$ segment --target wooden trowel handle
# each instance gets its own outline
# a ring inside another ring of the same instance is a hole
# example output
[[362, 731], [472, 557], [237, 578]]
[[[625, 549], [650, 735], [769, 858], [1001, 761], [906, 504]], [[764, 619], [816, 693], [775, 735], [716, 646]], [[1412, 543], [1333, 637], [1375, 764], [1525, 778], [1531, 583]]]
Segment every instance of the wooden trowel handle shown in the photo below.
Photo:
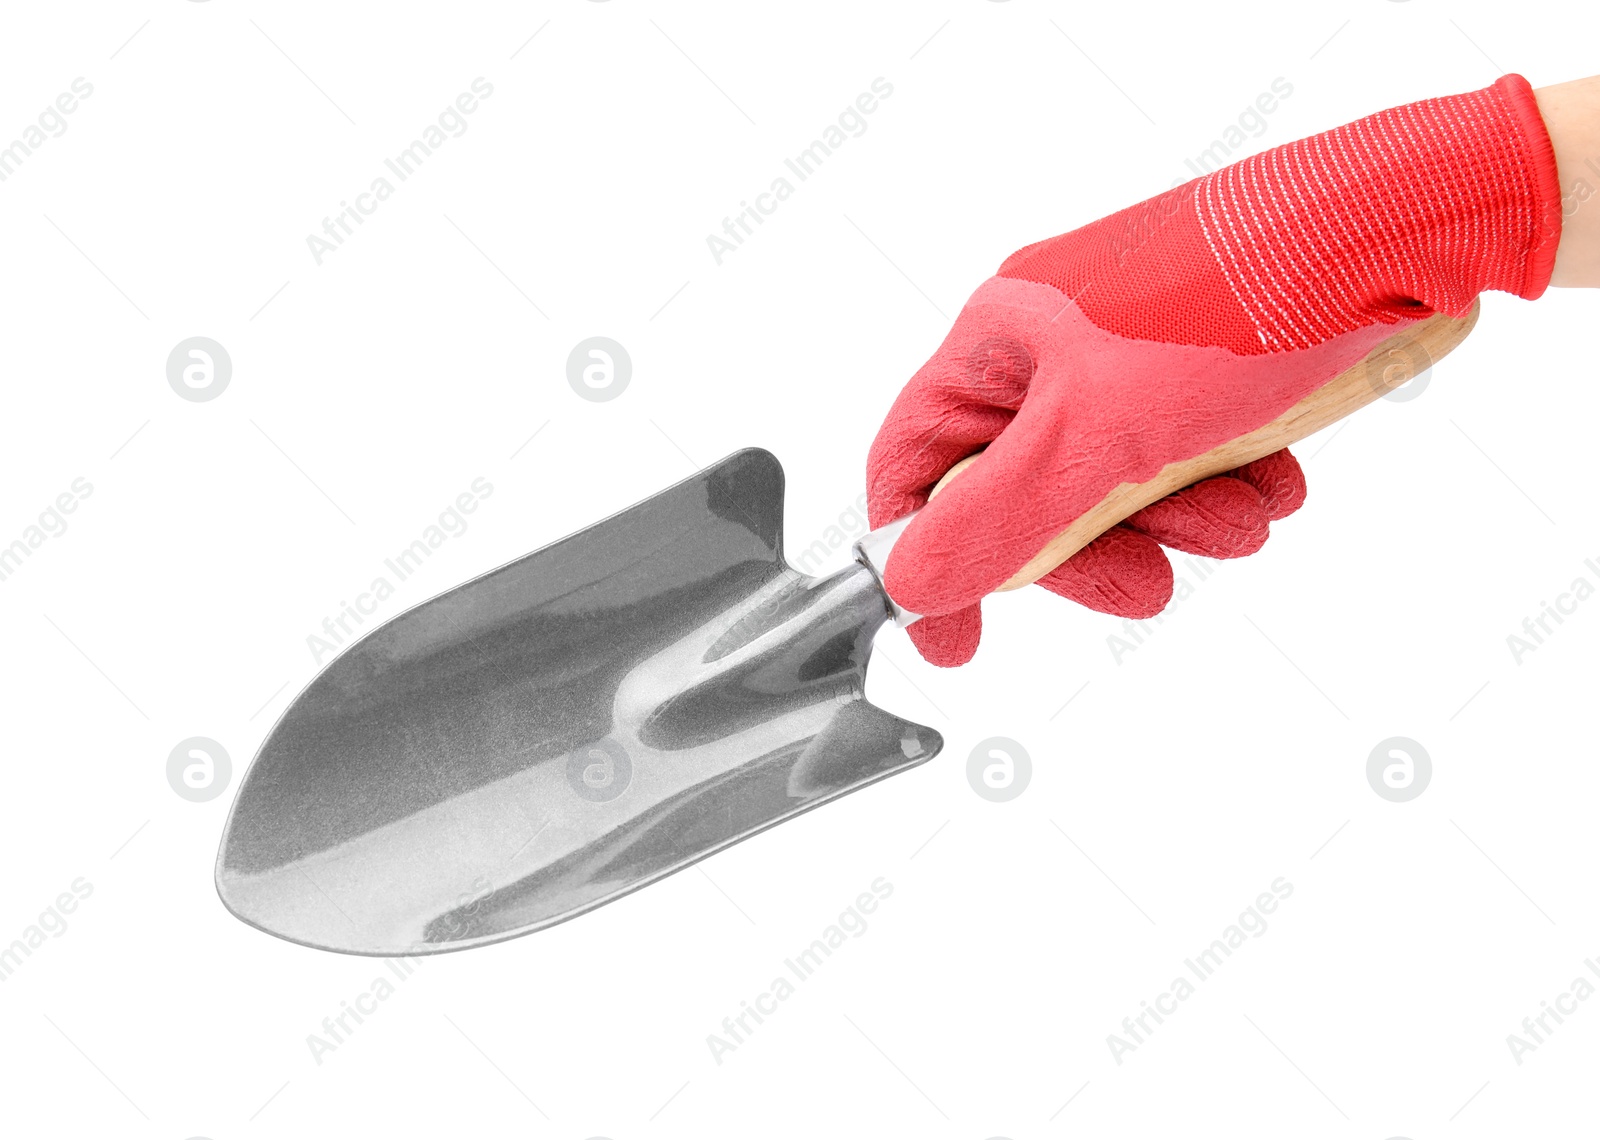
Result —
[[[1139, 484], [1123, 483], [1048, 543], [999, 589], [1010, 591], [1035, 582], [1129, 515], [1184, 487], [1271, 454], [1330, 425], [1413, 378], [1458, 346], [1475, 325], [1480, 307], [1476, 301], [1466, 316], [1458, 319], [1437, 313], [1379, 344], [1365, 359], [1320, 387], [1271, 422], [1193, 458], [1168, 464], [1154, 478]], [[933, 496], [981, 457], [981, 453], [962, 460], [950, 469], [933, 489]]]

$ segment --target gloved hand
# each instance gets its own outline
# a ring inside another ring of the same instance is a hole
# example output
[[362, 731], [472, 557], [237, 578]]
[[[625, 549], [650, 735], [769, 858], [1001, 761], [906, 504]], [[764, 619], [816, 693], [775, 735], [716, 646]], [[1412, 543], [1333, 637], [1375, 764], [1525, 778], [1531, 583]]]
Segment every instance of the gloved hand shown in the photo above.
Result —
[[[908, 629], [919, 650], [933, 664], [954, 666], [971, 659], [982, 629], [978, 604], [1072, 522], [1123, 482], [1144, 483], [1169, 463], [1192, 458], [1275, 419], [1403, 327], [1438, 311], [1461, 317], [1485, 288], [1536, 298], [1547, 286], [1560, 234], [1561, 200], [1550, 140], [1526, 80], [1514, 74], [1479, 92], [1411, 104], [1254, 156], [1080, 229], [1020, 250], [974, 293], [940, 348], [898, 396], [872, 446], [867, 469], [870, 523], [876, 528], [928, 503], [891, 551], [884, 584], [900, 606], [926, 616]], [[1147, 618], [1170, 598], [1172, 575], [1157, 542], [1218, 558], [1250, 553], [1264, 542], [1267, 522], [1297, 508], [1305, 487], [1293, 457], [1281, 452], [1221, 477], [1200, 482], [1131, 516], [1040, 581], [1047, 589], [1099, 610]], [[984, 456], [929, 502], [928, 491], [956, 462], [983, 448]]]

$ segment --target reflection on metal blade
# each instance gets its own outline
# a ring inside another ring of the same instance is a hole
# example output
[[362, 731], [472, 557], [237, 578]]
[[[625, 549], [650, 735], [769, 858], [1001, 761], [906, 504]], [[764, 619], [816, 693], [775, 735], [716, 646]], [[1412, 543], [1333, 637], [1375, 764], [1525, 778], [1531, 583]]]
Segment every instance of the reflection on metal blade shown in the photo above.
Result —
[[928, 759], [942, 746], [937, 734], [868, 705], [862, 692], [873, 635], [888, 613], [872, 573], [857, 564], [821, 580], [789, 570], [781, 556], [783, 474], [771, 454], [750, 449], [583, 531], [408, 610], [347, 649], [297, 698], [267, 738], [239, 790], [218, 857], [217, 884], [225, 904], [243, 920], [287, 939], [336, 951], [393, 955], [458, 949], [534, 931], [598, 906], [812, 806]]

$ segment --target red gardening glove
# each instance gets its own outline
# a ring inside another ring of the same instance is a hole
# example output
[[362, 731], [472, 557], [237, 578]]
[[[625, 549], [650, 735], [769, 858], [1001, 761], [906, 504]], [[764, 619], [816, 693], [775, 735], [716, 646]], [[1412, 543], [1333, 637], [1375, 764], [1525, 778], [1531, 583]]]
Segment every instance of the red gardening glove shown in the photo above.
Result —
[[[870, 451], [868, 473], [869, 518], [875, 528], [928, 504], [894, 547], [885, 569], [885, 587], [902, 607], [927, 616], [908, 630], [919, 650], [935, 665], [958, 665], [971, 658], [980, 635], [979, 599], [1005, 582], [1052, 538], [1121, 483], [1145, 483], [1171, 462], [1192, 458], [1271, 421], [1406, 325], [1439, 311], [1460, 317], [1486, 288], [1537, 298], [1547, 286], [1560, 234], [1560, 194], [1552, 148], [1527, 81], [1512, 74], [1482, 91], [1407, 105], [1249, 158], [1073, 232], [1022, 249], [971, 297], [941, 347], [898, 396]], [[1157, 542], [1217, 557], [1248, 553], [1265, 541], [1266, 520], [1289, 513], [1305, 495], [1297, 464], [1282, 451], [1225, 477], [1203, 481], [1132, 516], [1040, 581], [1047, 589], [1103, 611], [1145, 618], [1167, 602], [1173, 578]], [[983, 458], [929, 503], [926, 493], [954, 463], [983, 448]]]

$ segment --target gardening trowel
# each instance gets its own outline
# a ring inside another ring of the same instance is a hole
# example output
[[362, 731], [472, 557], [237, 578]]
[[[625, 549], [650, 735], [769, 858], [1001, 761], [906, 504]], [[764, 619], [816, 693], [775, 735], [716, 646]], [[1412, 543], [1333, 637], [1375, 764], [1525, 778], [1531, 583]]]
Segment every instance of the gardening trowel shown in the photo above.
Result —
[[[215, 874], [220, 896], [238, 918], [288, 940], [335, 951], [393, 956], [468, 948], [544, 928], [619, 897], [783, 820], [930, 759], [943, 745], [938, 733], [869, 704], [863, 686], [875, 632], [887, 621], [915, 621], [882, 590], [880, 569], [909, 517], [862, 537], [847, 568], [818, 579], [791, 569], [782, 556], [783, 472], [772, 454], [747, 449], [591, 527], [405, 611], [347, 648], [297, 697], [270, 732], [244, 778], [225, 828]], [[1122, 485], [1044, 549], [1004, 589], [1034, 581], [1119, 520], [1177, 488], [1268, 454], [1333, 422], [1426, 368], [1466, 336], [1477, 310], [1464, 320], [1435, 316], [1413, 327], [1261, 429], [1164, 469], [1148, 483]]]

